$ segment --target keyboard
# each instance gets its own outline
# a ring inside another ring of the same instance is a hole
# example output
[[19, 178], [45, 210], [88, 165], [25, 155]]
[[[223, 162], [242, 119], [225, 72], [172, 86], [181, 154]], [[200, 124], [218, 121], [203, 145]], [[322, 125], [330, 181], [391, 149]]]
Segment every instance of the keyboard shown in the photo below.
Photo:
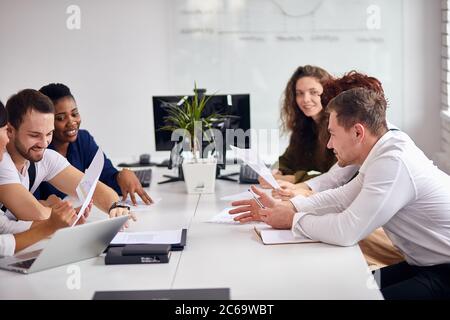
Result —
[[134, 170], [134, 172], [138, 178], [140, 182], [143, 187], [149, 187], [151, 182], [152, 174], [152, 169], [148, 168], [149, 169]]
[[240, 168], [239, 179], [239, 183], [244, 184], [258, 184], [258, 175], [251, 167], [247, 165], [241, 164]]
[[10, 265], [11, 267], [15, 267], [25, 269], [29, 269], [36, 259], [28, 259], [30, 260], [26, 260], [15, 263]]

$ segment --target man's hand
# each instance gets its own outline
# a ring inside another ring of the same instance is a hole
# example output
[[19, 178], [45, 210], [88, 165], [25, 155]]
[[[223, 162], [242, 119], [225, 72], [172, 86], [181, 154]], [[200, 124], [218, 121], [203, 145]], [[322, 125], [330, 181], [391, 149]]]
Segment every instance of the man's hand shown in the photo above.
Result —
[[[93, 203], [93, 201], [92, 198], [89, 204], [86, 208], [83, 214], [77, 222], [76, 225], [78, 225], [86, 223], [87, 219], [89, 216], [92, 209]], [[79, 207], [75, 209], [76, 211], [77, 216], [78, 214], [81, 209], [81, 207]]]
[[289, 199], [293, 196], [295, 188], [295, 184], [286, 181], [280, 180], [278, 180], [279, 186], [280, 184], [280, 189], [273, 189], [272, 192], [272, 196], [276, 199], [288, 200]]
[[[125, 215], [129, 216], [129, 219], [131, 219], [134, 221], [136, 221], [137, 220], [135, 215], [133, 214], [135, 213], [130, 212], [130, 210], [126, 208], [117, 207], [115, 208], [110, 210], [109, 215], [110, 218], [112, 218]], [[128, 228], [129, 226], [128, 220], [124, 225], [124, 228]]]
[[[238, 208], [230, 210], [228, 214], [242, 214], [234, 218], [234, 220], [243, 223], [251, 221], [261, 221], [261, 218], [259, 212], [261, 208], [254, 199], [250, 200], [245, 200], [235, 201], [230, 204], [233, 206], [239, 206]], [[258, 196], [261, 203], [267, 208], [271, 208], [275, 206], [275, 201], [270, 197], [260, 190], [253, 186], [251, 187], [252, 191]]]
[[117, 182], [121, 190], [123, 196], [122, 201], [126, 200], [129, 193], [132, 203], [135, 205], [137, 205], [135, 194], [136, 192], [145, 204], [149, 204], [153, 203], [152, 198], [146, 193], [141, 184], [139, 180], [133, 171], [124, 169], [118, 173], [117, 178]]
[[262, 221], [276, 229], [291, 229], [293, 220], [295, 214], [295, 210], [290, 207], [284, 205], [278, 204], [272, 208], [264, 209], [260, 210], [260, 216]]
[[53, 232], [61, 228], [67, 227], [72, 225], [76, 219], [77, 215], [71, 204], [67, 201], [63, 201], [59, 200], [59, 202], [55, 203], [52, 208], [50, 218], [46, 221]]
[[41, 204], [47, 207], [49, 207], [51, 208], [60, 202], [62, 200], [59, 197], [53, 194], [52, 194], [45, 200], [40, 200]]
[[281, 187], [281, 189], [276, 190], [272, 190], [272, 196], [276, 199], [280, 199], [285, 201], [290, 199], [296, 196], [301, 195], [305, 197], [307, 197], [313, 194], [314, 194], [314, 192], [305, 188], [299, 185], [302, 185], [300, 184], [293, 184], [289, 182], [280, 180], [278, 181]]

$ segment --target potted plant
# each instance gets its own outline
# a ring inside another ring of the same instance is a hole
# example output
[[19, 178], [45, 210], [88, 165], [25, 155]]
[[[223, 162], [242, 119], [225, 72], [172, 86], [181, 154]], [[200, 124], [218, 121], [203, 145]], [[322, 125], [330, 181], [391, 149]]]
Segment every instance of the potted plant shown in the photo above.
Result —
[[213, 125], [217, 123], [223, 122], [224, 116], [217, 113], [211, 114], [205, 117], [202, 114], [205, 107], [208, 101], [212, 96], [207, 97], [202, 94], [207, 90], [201, 89], [197, 89], [196, 83], [194, 83], [194, 95], [192, 100], [185, 98], [181, 105], [177, 104], [167, 105], [168, 116], [164, 118], [166, 125], [160, 129], [172, 131], [172, 140], [177, 142], [177, 139], [173, 139], [175, 132], [177, 137], [183, 136], [184, 150], [188, 152], [183, 159], [182, 166], [183, 174], [188, 193], [214, 193], [217, 163], [217, 159], [204, 154], [203, 142], [214, 143], [213, 129]]

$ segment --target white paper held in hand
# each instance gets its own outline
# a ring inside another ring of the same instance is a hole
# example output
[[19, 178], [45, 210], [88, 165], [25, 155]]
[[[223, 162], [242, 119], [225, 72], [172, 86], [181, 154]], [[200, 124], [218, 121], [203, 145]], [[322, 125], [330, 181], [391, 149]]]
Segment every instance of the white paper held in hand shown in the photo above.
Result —
[[86, 170], [84, 175], [77, 187], [76, 192], [79, 199], [71, 199], [71, 197], [65, 197], [73, 202], [74, 207], [81, 207], [76, 220], [72, 226], [76, 224], [86, 209], [92, 197], [104, 165], [104, 156], [102, 151], [99, 147], [94, 157], [89, 166]]
[[235, 152], [236, 156], [249, 166], [260, 176], [265, 180], [275, 189], [279, 189], [281, 188], [269, 168], [267, 168], [263, 161], [262, 162], [256, 154], [257, 153], [252, 151], [252, 149], [243, 149], [232, 146], [229, 147]]
[[98, 180], [104, 166], [104, 156], [102, 151], [99, 147], [94, 157], [89, 166], [85, 171], [85, 173], [82, 179], [78, 185], [76, 189], [77, 194], [79, 202], [83, 203], [90, 189], [92, 184], [96, 179]]
[[72, 225], [72, 227], [77, 223], [80, 218], [84, 213], [84, 212], [88, 206], [95, 190], [97, 182], [98, 182], [98, 176], [91, 185], [91, 186], [86, 197], [85, 198], [80, 210], [77, 215], [77, 217], [75, 221]]

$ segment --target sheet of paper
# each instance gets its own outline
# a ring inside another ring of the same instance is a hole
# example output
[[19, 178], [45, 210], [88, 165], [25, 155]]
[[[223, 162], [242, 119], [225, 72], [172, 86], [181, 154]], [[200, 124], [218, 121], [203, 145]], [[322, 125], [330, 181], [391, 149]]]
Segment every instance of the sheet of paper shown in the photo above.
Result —
[[[239, 222], [234, 220], [235, 217], [239, 216], [239, 214], [233, 215], [229, 214], [229, 211], [236, 208], [237, 207], [229, 207], [225, 208], [219, 213], [208, 220], [206, 222], [210, 223], [229, 224], [243, 224]], [[256, 223], [257, 224], [261, 224], [262, 222], [253, 221], [252, 224]]]
[[240, 193], [226, 196], [221, 197], [220, 200], [225, 201], [231, 201], [246, 200], [251, 199], [253, 198], [252, 194], [248, 191], [245, 191]]
[[[246, 200], [253, 199], [253, 198], [252, 194], [248, 191], [246, 189], [246, 191], [239, 193], [231, 195], [221, 197], [220, 200], [225, 201], [233, 201]], [[270, 196], [271, 196], [272, 192], [272, 189], [260, 189], [260, 191], [261, 191]]]
[[243, 149], [232, 146], [229, 147], [235, 152], [236, 156], [248, 165], [260, 176], [265, 180], [275, 189], [280, 189], [280, 186], [273, 175], [270, 169], [266, 167], [263, 161], [258, 157], [256, 152], [252, 151], [252, 149]]
[[93, 182], [98, 179], [103, 169], [104, 163], [104, 156], [102, 151], [99, 147], [94, 157], [89, 166], [85, 171], [85, 173], [82, 179], [78, 185], [76, 189], [77, 195], [80, 203], [83, 203], [90, 189]]
[[210, 219], [205, 222], [224, 224], [240, 224], [240, 222], [236, 221], [233, 220], [236, 215], [232, 215], [228, 213], [229, 211], [233, 209], [233, 207], [226, 207], [228, 208], [224, 208], [221, 212], [214, 216]]
[[114, 239], [111, 242], [111, 244], [177, 244], [181, 242], [182, 229], [176, 230], [149, 231], [141, 232], [118, 232]]
[[264, 244], [283, 244], [298, 243], [317, 242], [305, 237], [294, 236], [291, 230], [282, 230], [274, 229], [269, 226], [264, 226], [262, 227], [255, 227], [255, 232], [259, 235], [261, 239]]
[[96, 187], [98, 181], [98, 177], [93, 181], [92, 180], [91, 184], [90, 188], [78, 213], [75, 221], [72, 225], [72, 227], [75, 225], [83, 214], [90, 202]]
[[127, 198], [124, 202], [125, 203], [131, 207], [131, 211], [134, 212], [139, 212], [148, 211], [150, 210], [163, 199], [161, 198], [152, 198], [154, 202], [151, 204], [149, 205], [145, 204], [136, 194], [137, 206], [133, 205], [129, 196]]

